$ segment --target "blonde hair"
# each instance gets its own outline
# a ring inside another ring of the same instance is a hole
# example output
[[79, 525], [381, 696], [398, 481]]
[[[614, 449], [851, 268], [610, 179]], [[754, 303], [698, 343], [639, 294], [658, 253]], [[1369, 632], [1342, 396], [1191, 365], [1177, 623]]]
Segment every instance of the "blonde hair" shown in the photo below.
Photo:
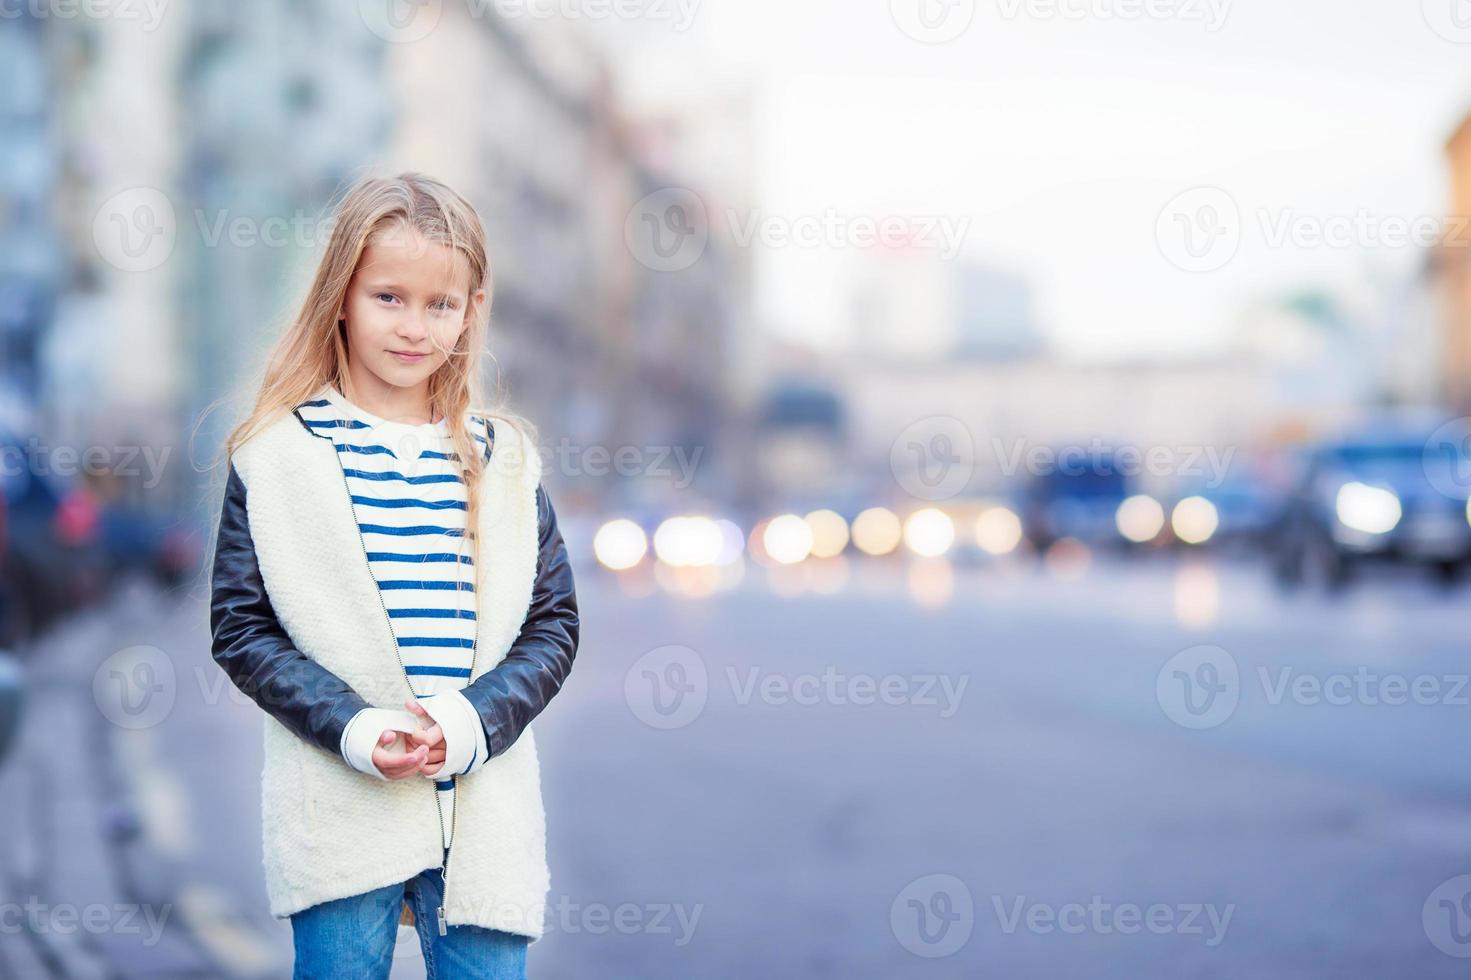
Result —
[[[368, 245], [383, 234], [409, 229], [467, 259], [470, 272], [466, 325], [444, 363], [427, 381], [430, 419], [444, 418], [466, 487], [466, 534], [474, 543], [473, 560], [478, 568], [479, 544], [475, 531], [479, 509], [478, 492], [486, 461], [467, 423], [467, 413], [494, 415], [514, 425], [534, 441], [534, 426], [499, 404], [493, 410], [474, 407], [484, 404], [479, 356], [484, 350], [493, 291], [484, 227], [477, 213], [464, 197], [438, 180], [416, 172], [402, 172], [393, 177], [365, 177], [355, 182], [332, 209], [330, 239], [297, 314], [269, 351], [251, 412], [229, 432], [222, 449], [227, 458], [255, 433], [331, 384], [352, 401], [347, 371], [347, 342], [338, 322], [349, 284]], [[477, 289], [487, 290], [483, 307], [475, 302]]]

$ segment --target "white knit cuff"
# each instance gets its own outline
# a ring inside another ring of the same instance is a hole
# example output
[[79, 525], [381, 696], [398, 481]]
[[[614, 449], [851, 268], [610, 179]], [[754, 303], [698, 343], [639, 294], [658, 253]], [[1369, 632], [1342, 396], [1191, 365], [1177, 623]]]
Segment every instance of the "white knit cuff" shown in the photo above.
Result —
[[406, 710], [373, 708], [359, 710], [349, 721], [343, 732], [340, 751], [347, 764], [355, 770], [387, 780], [387, 776], [382, 773], [372, 761], [372, 754], [383, 731], [390, 729], [402, 732], [418, 731], [421, 727], [419, 718]]
[[420, 699], [419, 703], [441, 728], [445, 740], [446, 756], [444, 765], [430, 778], [441, 780], [472, 772], [485, 762], [488, 753], [484, 729], [477, 712], [459, 690], [454, 690]]

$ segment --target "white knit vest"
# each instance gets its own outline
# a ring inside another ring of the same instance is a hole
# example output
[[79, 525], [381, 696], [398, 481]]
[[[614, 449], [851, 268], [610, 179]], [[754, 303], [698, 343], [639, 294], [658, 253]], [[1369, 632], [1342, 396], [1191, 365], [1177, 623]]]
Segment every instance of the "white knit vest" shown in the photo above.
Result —
[[[278, 618], [298, 649], [336, 674], [374, 706], [400, 709], [413, 693], [398, 659], [395, 641], [365, 554], [336, 449], [289, 413], [265, 426], [237, 449], [232, 460], [247, 490], [247, 515], [264, 585]], [[318, 903], [369, 892], [440, 865], [443, 852], [433, 780], [420, 777], [388, 782], [352, 770], [341, 757], [303, 741], [266, 713], [262, 802], [264, 866], [271, 913], [280, 919]], [[445, 924], [471, 924], [541, 938], [549, 880], [545, 858], [545, 824], [534, 735], [529, 726], [512, 746], [457, 783], [458, 802], [445, 883]], [[471, 682], [501, 662], [518, 634], [529, 608], [537, 562], [539, 458], [527, 435], [507, 420], [492, 416], [495, 443], [480, 486], [477, 612], [479, 631]]]

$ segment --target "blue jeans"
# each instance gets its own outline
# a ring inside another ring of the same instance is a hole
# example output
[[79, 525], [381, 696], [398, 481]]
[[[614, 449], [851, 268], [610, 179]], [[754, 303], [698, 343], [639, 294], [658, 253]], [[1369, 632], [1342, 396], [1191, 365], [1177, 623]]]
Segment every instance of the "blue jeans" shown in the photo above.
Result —
[[441, 937], [436, 913], [443, 900], [443, 881], [439, 868], [424, 870], [410, 880], [359, 895], [318, 904], [291, 915], [295, 956], [293, 980], [386, 980], [390, 974], [402, 904], [406, 898], [412, 910], [429, 980], [524, 980], [528, 936], [470, 925], [449, 926]]

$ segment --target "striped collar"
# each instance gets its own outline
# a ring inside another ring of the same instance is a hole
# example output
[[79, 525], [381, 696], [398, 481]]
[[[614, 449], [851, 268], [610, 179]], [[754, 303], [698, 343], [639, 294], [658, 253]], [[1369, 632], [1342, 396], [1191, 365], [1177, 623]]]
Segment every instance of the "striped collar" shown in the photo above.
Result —
[[[491, 459], [495, 435], [493, 424], [488, 416], [470, 412], [466, 412], [471, 428], [472, 437], [485, 447], [483, 457], [487, 462]], [[307, 432], [318, 438], [333, 442], [330, 434], [318, 431], [317, 427], [311, 425], [299, 410], [303, 407], [319, 403], [322, 399], [327, 399], [327, 390], [330, 384], [321, 389], [313, 398], [299, 404], [292, 409], [292, 413]]]

